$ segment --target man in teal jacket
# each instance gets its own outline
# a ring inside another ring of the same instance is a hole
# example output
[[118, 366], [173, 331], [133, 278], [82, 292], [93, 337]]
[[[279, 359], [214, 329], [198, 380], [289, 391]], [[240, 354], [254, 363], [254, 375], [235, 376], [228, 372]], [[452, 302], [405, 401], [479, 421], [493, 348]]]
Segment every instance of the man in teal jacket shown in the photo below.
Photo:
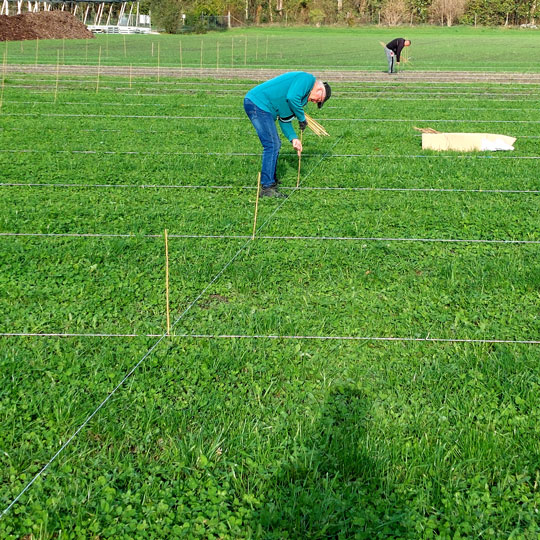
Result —
[[299, 122], [300, 130], [304, 130], [307, 124], [303, 108], [309, 101], [317, 103], [319, 108], [330, 98], [331, 92], [329, 84], [318, 80], [311, 74], [304, 72], [289, 72], [258, 85], [247, 93], [244, 100], [244, 108], [255, 129], [263, 147], [261, 175], [261, 188], [260, 196], [279, 197], [285, 196], [277, 190], [276, 168], [281, 142], [275, 123], [277, 118], [282, 131], [299, 155], [302, 151], [302, 145], [292, 125], [292, 120], [295, 116]]

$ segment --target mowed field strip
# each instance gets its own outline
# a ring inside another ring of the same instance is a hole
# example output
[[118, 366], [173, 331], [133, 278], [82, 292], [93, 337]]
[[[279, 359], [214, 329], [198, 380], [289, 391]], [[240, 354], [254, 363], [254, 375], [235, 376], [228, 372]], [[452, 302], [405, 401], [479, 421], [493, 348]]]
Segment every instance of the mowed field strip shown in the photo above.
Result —
[[[257, 236], [250, 241], [261, 147], [242, 107], [243, 95], [257, 81], [142, 77], [102, 76], [98, 89], [94, 75], [3, 73], [0, 137], [0, 348], [0, 537], [77, 537], [258, 538], [389, 537], [524, 537], [538, 533], [540, 465], [540, 241], [538, 161], [540, 85], [533, 82], [428, 82], [392, 77], [384, 83], [331, 81], [333, 97], [323, 109], [306, 108], [332, 135], [327, 139], [305, 132], [300, 188], [296, 189], [298, 159], [285, 140], [278, 166], [281, 188], [290, 198], [260, 201]], [[495, 132], [516, 137], [515, 152], [458, 154], [423, 151], [415, 126], [447, 131]], [[174, 334], [166, 337], [164, 229], [169, 235], [170, 299]], [[9, 44], [10, 61], [33, 63], [31, 44]], [[89, 46], [109, 47], [121, 56], [124, 40], [103, 36]], [[81, 59], [88, 44], [66, 42], [66, 59]], [[137, 59], [151, 42], [151, 37], [137, 40]], [[440, 32], [441, 47], [449, 51], [451, 34]], [[463, 70], [466, 64], [447, 59], [447, 69]], [[379, 44], [365, 62], [377, 66]], [[516, 60], [515, 71], [529, 69], [525, 58]], [[263, 32], [256, 39], [261, 56], [267, 35]], [[342, 62], [350, 52], [343, 48], [333, 60]]]

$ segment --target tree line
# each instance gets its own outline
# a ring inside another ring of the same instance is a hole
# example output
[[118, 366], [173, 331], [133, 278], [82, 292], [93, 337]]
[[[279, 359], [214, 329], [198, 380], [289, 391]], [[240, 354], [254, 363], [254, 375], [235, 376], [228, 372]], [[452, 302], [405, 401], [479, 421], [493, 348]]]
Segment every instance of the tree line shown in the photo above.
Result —
[[330, 24], [341, 23], [353, 26], [360, 24], [381, 24], [392, 26], [403, 24], [423, 24], [427, 23], [451, 26], [456, 24], [479, 25], [534, 25], [540, 17], [540, 0], [146, 0], [142, 3], [144, 8], [151, 11], [154, 22], [169, 32], [174, 33], [181, 31], [187, 25], [200, 25], [203, 31], [205, 17], [230, 15], [233, 24], [255, 24], [276, 23], [299, 24]]

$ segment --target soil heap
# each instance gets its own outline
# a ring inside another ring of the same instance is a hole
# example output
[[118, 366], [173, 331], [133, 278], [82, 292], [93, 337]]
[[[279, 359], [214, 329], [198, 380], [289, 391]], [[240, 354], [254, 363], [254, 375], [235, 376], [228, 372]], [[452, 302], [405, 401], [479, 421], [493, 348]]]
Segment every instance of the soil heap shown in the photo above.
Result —
[[4, 15], [0, 16], [0, 41], [32, 40], [39, 39], [85, 39], [94, 37], [84, 24], [69, 12], [65, 11], [44, 11], [46, 12], [28, 13], [12, 16]]

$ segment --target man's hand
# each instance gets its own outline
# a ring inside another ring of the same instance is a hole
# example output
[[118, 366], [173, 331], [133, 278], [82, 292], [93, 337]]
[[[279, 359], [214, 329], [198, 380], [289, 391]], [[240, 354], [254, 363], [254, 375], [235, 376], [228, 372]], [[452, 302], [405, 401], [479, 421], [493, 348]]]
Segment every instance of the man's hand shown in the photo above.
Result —
[[299, 121], [299, 126], [301, 131], [303, 132], [306, 128], [308, 124], [307, 125], [307, 120], [303, 120], [305, 121]]
[[300, 155], [303, 149], [301, 141], [298, 139], [293, 139], [292, 142], [293, 148], [297, 151], [298, 155]]

